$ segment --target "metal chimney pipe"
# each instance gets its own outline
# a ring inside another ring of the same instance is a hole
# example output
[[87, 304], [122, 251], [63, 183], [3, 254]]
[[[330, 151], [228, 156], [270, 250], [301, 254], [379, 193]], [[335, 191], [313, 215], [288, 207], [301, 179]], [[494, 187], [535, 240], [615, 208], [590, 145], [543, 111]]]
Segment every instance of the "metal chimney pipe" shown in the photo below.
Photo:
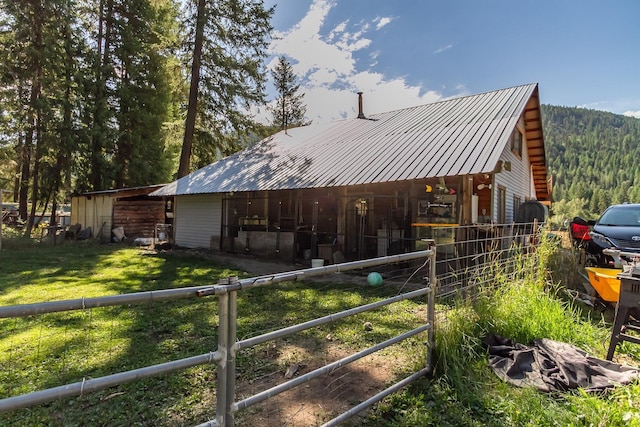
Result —
[[363, 97], [362, 99], [363, 92], [357, 92], [358, 96], [358, 114], [357, 118], [360, 119], [366, 119], [366, 118], [363, 112]]

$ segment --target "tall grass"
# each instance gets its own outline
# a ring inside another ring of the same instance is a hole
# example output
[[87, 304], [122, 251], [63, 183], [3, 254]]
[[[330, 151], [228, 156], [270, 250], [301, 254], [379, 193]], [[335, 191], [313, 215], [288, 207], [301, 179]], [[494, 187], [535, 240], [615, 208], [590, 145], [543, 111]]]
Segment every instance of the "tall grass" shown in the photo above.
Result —
[[[546, 239], [534, 253], [516, 254], [516, 262], [505, 268], [496, 267], [499, 263], [491, 263], [480, 280], [476, 292], [439, 306], [436, 334], [435, 369], [432, 378], [421, 381], [402, 393], [393, 396], [378, 407], [368, 420], [369, 425], [384, 426], [559, 426], [571, 425], [600, 426], [620, 425], [640, 426], [640, 385], [636, 383], [618, 388], [608, 393], [589, 395], [580, 390], [562, 395], [545, 394], [530, 388], [516, 388], [499, 380], [492, 372], [487, 362], [487, 352], [482, 342], [483, 337], [494, 334], [509, 338], [519, 343], [528, 344], [538, 338], [547, 338], [573, 344], [600, 358], [604, 357], [610, 334], [610, 325], [605, 323], [599, 313], [589, 313], [564, 296], [562, 283], [552, 283], [549, 267], [563, 250]], [[629, 362], [638, 365], [640, 360], [630, 346], [622, 347], [617, 351]]]

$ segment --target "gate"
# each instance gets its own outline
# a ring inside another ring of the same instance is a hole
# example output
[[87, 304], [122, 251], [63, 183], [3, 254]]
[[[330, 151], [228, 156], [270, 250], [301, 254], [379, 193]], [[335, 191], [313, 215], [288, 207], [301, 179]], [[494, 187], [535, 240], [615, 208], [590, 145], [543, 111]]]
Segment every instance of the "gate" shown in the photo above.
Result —
[[[180, 371], [194, 366], [217, 363], [216, 396], [216, 417], [201, 426], [234, 426], [237, 413], [353, 362], [421, 333], [427, 333], [426, 360], [424, 367], [331, 420], [324, 426], [334, 426], [339, 424], [428, 373], [432, 370], [432, 353], [434, 342], [435, 296], [436, 278], [435, 274], [436, 248], [432, 242], [427, 250], [288, 272], [248, 279], [226, 278], [216, 285], [173, 289], [42, 303], [0, 307], [0, 318], [15, 318], [67, 311], [194, 298], [218, 297], [218, 350], [182, 359], [96, 378], [90, 378], [77, 382], [6, 398], [0, 400], [0, 413], [28, 407], [63, 398], [75, 397], [149, 377]], [[391, 304], [423, 296], [427, 296], [427, 314], [423, 325], [372, 346], [256, 394], [236, 401], [236, 359], [238, 353], [258, 345]], [[238, 292], [252, 288], [353, 270], [408, 262], [422, 259], [429, 272], [424, 287], [381, 300], [342, 311], [243, 340], [237, 340], [237, 300]]]

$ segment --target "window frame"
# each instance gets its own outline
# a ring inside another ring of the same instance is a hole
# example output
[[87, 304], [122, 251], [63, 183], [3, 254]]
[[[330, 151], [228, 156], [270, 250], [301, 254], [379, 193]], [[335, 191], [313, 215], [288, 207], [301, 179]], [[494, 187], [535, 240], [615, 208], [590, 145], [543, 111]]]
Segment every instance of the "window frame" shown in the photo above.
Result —
[[498, 186], [497, 197], [498, 198], [497, 205], [497, 224], [506, 224], [506, 198], [507, 194], [506, 187], [500, 185]]
[[[510, 137], [511, 151], [521, 159], [522, 157], [524, 135], [517, 126], [513, 131]], [[515, 138], [517, 134], [518, 138]]]

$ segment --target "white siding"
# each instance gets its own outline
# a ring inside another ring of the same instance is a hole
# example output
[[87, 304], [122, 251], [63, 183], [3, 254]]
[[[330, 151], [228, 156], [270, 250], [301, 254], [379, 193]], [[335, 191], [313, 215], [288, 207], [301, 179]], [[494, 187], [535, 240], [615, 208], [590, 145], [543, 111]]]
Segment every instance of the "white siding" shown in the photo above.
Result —
[[511, 142], [506, 145], [500, 157], [503, 163], [511, 162], [511, 171], [508, 171], [503, 168], [502, 172], [495, 174], [495, 184], [493, 190], [493, 221], [497, 221], [498, 215], [498, 186], [502, 186], [506, 188], [506, 214], [505, 212], [506, 224], [511, 222], [515, 219], [514, 205], [513, 207], [514, 196], [519, 196], [522, 203], [528, 199], [535, 198], [535, 189], [532, 183], [532, 176], [531, 167], [528, 155], [526, 137], [523, 135], [522, 157], [521, 158], [511, 150]]
[[71, 224], [79, 223], [83, 229], [91, 227], [93, 237], [100, 237], [104, 240], [109, 241], [111, 233], [113, 202], [111, 195], [99, 194], [74, 196], [71, 201]]
[[219, 238], [221, 231], [222, 196], [217, 194], [205, 194], [201, 195], [177, 196], [175, 200], [175, 217], [174, 221], [175, 239], [175, 243], [179, 246], [190, 248], [210, 248], [211, 238], [215, 236]]

